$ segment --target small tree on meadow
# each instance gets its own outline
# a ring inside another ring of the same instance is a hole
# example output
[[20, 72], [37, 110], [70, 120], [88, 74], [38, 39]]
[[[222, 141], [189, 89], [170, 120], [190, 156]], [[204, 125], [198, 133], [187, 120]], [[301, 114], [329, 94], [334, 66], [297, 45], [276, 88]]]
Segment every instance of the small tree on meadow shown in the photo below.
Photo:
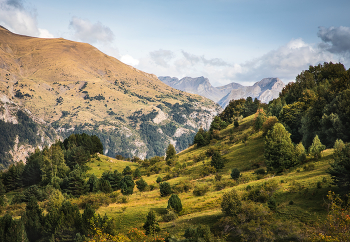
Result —
[[135, 171], [133, 173], [133, 178], [136, 179], [140, 178], [141, 177], [141, 173], [138, 167], [136, 170], [135, 168]]
[[177, 196], [179, 195], [173, 194], [172, 194], [168, 201], [168, 205], [167, 208], [170, 209], [170, 208], [174, 209], [174, 211], [178, 213], [182, 211], [182, 206], [181, 199]]
[[175, 147], [171, 144], [170, 143], [166, 151], [166, 160], [167, 164], [171, 163], [170, 161], [175, 158], [176, 154], [176, 152]]
[[124, 176], [128, 175], [132, 175], [132, 171], [130, 167], [128, 166], [126, 166], [123, 171], [122, 173]]
[[136, 180], [136, 185], [139, 191], [141, 191], [141, 192], [145, 190], [148, 185], [146, 181], [145, 182], [143, 178], [139, 179], [137, 182]]
[[317, 161], [320, 157], [321, 159], [321, 152], [326, 148], [325, 145], [322, 144], [318, 136], [319, 135], [316, 135], [313, 140], [313, 142], [309, 149], [309, 152]]
[[121, 180], [120, 184], [120, 188], [123, 195], [129, 195], [133, 194], [133, 189], [135, 185], [135, 184], [131, 176], [128, 175], [126, 176]]
[[104, 179], [101, 179], [100, 182], [99, 186], [101, 191], [105, 193], [109, 193], [113, 192], [113, 190], [109, 181]]
[[234, 127], [237, 127], [235, 128], [239, 127], [239, 123], [236, 119], [234, 122]]
[[343, 192], [348, 193], [350, 190], [350, 143], [346, 144], [344, 147], [337, 151], [337, 152], [334, 157], [334, 161], [331, 165], [331, 169], [327, 172], [331, 175], [333, 181]]
[[152, 210], [148, 213], [147, 218], [145, 224], [144, 223], [143, 227], [146, 231], [146, 235], [153, 235], [161, 230], [160, 229], [157, 219], [156, 221], [156, 216], [153, 210]]
[[241, 211], [242, 205], [241, 200], [236, 190], [232, 189], [232, 190], [224, 194], [222, 199], [221, 206], [222, 211], [225, 215], [230, 216], [235, 216]]
[[291, 134], [287, 131], [283, 125], [277, 122], [273, 127], [267, 134], [265, 138], [264, 155], [266, 162], [267, 167], [272, 170], [279, 172], [283, 171], [283, 169], [287, 169], [296, 165], [295, 149], [290, 137]]
[[160, 184], [160, 193], [162, 197], [170, 195], [172, 192], [172, 190], [170, 184], [167, 182], [163, 182], [161, 183]]
[[161, 183], [162, 181], [162, 179], [159, 175], [156, 180], [157, 183]]
[[231, 176], [232, 179], [237, 180], [240, 176], [240, 172], [237, 168], [233, 168], [235, 169], [232, 169]]
[[215, 167], [217, 170], [220, 169], [224, 168], [224, 160], [221, 155], [219, 151], [215, 151], [212, 156], [211, 161], [211, 166]]
[[304, 147], [302, 143], [300, 142], [297, 146], [296, 144], [295, 150], [296, 156], [298, 160], [301, 164], [305, 162], [306, 160], [306, 152]]
[[260, 131], [262, 129], [263, 125], [263, 123], [267, 120], [266, 115], [263, 109], [259, 109], [256, 113], [255, 116], [254, 123], [253, 127], [254, 125], [254, 130], [256, 131]]

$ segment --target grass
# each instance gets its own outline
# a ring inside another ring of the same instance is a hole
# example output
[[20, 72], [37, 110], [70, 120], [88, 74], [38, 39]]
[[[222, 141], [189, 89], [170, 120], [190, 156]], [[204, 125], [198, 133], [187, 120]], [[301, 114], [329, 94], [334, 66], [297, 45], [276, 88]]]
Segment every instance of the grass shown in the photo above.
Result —
[[[254, 173], [257, 163], [263, 167], [263, 153], [264, 139], [261, 132], [253, 134], [249, 127], [253, 121], [252, 116], [242, 120], [239, 128], [235, 128], [231, 125], [221, 132], [222, 137], [214, 146], [219, 147], [227, 161], [224, 169], [217, 172], [222, 175], [222, 182], [231, 181], [230, 174], [232, 169], [237, 168], [241, 170], [242, 176], [239, 183], [233, 186], [243, 198], [246, 191], [247, 186], [258, 186], [269, 181], [274, 181], [278, 183], [278, 189], [274, 196], [278, 205], [274, 217], [284, 220], [291, 220], [298, 224], [310, 226], [320, 219], [324, 218], [327, 212], [324, 206], [324, 200], [328, 190], [337, 190], [330, 184], [331, 178], [326, 172], [332, 159], [333, 149], [324, 150], [322, 159], [316, 162], [309, 158], [307, 164], [314, 164], [314, 170], [304, 171], [302, 164], [277, 176], [268, 175], [258, 180]], [[193, 164], [185, 168], [178, 177], [168, 180], [172, 186], [182, 181], [192, 183], [193, 187], [198, 184], [205, 184], [209, 185], [209, 191], [203, 196], [194, 196], [192, 188], [189, 192], [179, 193], [183, 206], [183, 210], [175, 221], [167, 222], [160, 222], [161, 228], [168, 231], [177, 236], [182, 236], [186, 228], [200, 224], [214, 225], [223, 215], [220, 208], [221, 198], [225, 192], [232, 190], [231, 186], [218, 191], [215, 188], [215, 176], [211, 175], [201, 178], [199, 176], [203, 163], [207, 164], [211, 161], [209, 157], [197, 163], [193, 163], [193, 157], [206, 152], [207, 146], [197, 149], [191, 147], [179, 154], [178, 160], [180, 164], [187, 163]], [[106, 214], [116, 219], [119, 229], [123, 232], [127, 232], [130, 227], [137, 227], [142, 229], [147, 213], [151, 210], [156, 210], [159, 220], [167, 207], [168, 197], [160, 197], [159, 189], [141, 193], [135, 188], [134, 194], [129, 196], [128, 203], [122, 204], [117, 203], [98, 208], [97, 213]], [[100, 176], [106, 170], [123, 169], [127, 164], [134, 170], [139, 165], [130, 162], [120, 161], [101, 156], [101, 162], [89, 163], [92, 170], [88, 172]], [[230, 143], [227, 137], [233, 127], [236, 136], [247, 133], [250, 135], [247, 144], [241, 142]], [[147, 183], [155, 185], [157, 176], [165, 177], [166, 173], [164, 172], [165, 162], [162, 163], [163, 169], [160, 174], [153, 174], [149, 176], [143, 176]], [[317, 188], [318, 181], [322, 183], [321, 188]], [[290, 201], [293, 201], [293, 205], [289, 205]]]

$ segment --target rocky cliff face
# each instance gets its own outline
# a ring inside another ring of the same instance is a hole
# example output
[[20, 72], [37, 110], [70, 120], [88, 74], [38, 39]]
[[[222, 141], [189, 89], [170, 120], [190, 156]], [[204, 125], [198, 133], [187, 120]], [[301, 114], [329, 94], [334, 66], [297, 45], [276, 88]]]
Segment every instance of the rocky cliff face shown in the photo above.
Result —
[[[212, 101], [197, 95], [189, 94], [170, 87], [158, 80], [156, 76], [143, 72], [125, 64], [101, 52], [91, 45], [62, 39], [44, 39], [14, 34], [5, 29], [0, 27], [0, 92], [3, 100], [0, 106], [1, 128], [13, 125], [17, 122], [22, 125], [19, 129], [28, 128], [25, 124], [27, 120], [33, 127], [31, 134], [37, 132], [36, 126], [53, 128], [55, 137], [67, 138], [71, 133], [79, 133], [96, 134], [101, 140], [105, 149], [105, 154], [114, 157], [117, 153], [126, 157], [138, 156], [142, 158], [157, 155], [164, 156], [166, 148], [170, 142], [176, 143], [176, 149], [180, 151], [192, 143], [194, 135], [200, 126], [207, 128], [214, 116], [223, 109]], [[25, 143], [33, 147], [45, 144], [40, 142], [42, 136], [45, 141], [47, 135], [34, 137], [28, 140], [19, 135], [17, 147]], [[21, 111], [17, 114], [9, 115], [8, 105], [15, 105]], [[8, 151], [14, 148], [16, 141], [15, 135], [6, 152], [7, 161], [12, 155]]]
[[215, 87], [212, 86], [207, 78], [201, 77], [195, 78], [185, 77], [180, 80], [176, 77], [162, 76], [158, 78], [166, 84], [170, 86], [179, 90], [204, 96], [216, 102], [224, 108], [228, 105], [229, 101], [233, 99], [237, 99], [249, 97], [256, 98], [265, 103], [267, 103], [271, 100], [278, 97], [279, 93], [285, 85], [282, 81], [277, 78], [266, 78], [256, 83], [252, 86], [243, 86], [237, 83], [231, 83], [223, 86]]

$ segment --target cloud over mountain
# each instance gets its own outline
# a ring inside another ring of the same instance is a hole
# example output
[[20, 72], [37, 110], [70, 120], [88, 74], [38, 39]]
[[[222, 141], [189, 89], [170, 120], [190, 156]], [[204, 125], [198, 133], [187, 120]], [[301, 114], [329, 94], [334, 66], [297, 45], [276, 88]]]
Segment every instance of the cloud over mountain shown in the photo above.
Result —
[[54, 37], [48, 30], [39, 28], [38, 27], [36, 15], [36, 10], [25, 6], [23, 1], [19, 0], [0, 0], [0, 24], [12, 31], [20, 34], [46, 38], [50, 38]]
[[90, 21], [82, 19], [74, 16], [70, 22], [70, 27], [75, 31], [74, 36], [75, 38], [87, 43], [94, 44], [100, 42], [112, 42], [114, 39], [114, 35], [110, 28], [106, 26], [105, 26], [100, 22], [95, 23], [91, 23]]

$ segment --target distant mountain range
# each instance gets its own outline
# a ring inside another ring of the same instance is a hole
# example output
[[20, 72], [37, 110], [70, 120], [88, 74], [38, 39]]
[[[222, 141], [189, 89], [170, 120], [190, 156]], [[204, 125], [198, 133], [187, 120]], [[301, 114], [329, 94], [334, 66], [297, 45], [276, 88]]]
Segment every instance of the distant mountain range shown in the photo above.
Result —
[[191, 93], [200, 95], [208, 98], [216, 102], [224, 108], [228, 105], [229, 101], [233, 99], [239, 99], [249, 97], [256, 98], [262, 102], [267, 103], [271, 100], [278, 97], [279, 94], [282, 90], [285, 85], [280, 79], [276, 78], [265, 78], [251, 86], [244, 86], [238, 83], [232, 83], [222, 86], [217, 87], [213, 87], [208, 79], [203, 77], [192, 78], [190, 77], [185, 77], [179, 80], [178, 78], [174, 77], [165, 76], [161, 76], [157, 78], [169, 86], [180, 90]]

